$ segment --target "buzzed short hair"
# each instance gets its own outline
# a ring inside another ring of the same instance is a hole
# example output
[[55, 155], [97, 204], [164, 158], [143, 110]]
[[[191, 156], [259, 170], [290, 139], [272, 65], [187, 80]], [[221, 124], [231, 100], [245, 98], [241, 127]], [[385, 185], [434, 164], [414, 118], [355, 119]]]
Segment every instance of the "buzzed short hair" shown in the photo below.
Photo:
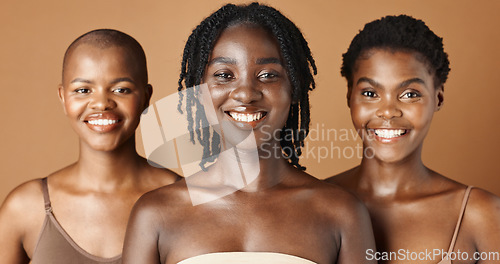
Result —
[[65, 53], [63, 61], [63, 77], [67, 61], [70, 55], [75, 48], [83, 44], [88, 44], [103, 49], [111, 47], [119, 47], [124, 48], [129, 55], [132, 56], [137, 64], [138, 73], [142, 78], [146, 85], [148, 81], [147, 64], [145, 53], [142, 47], [138, 41], [129, 35], [120, 31], [112, 29], [97, 29], [88, 32], [78, 37], [70, 44]]

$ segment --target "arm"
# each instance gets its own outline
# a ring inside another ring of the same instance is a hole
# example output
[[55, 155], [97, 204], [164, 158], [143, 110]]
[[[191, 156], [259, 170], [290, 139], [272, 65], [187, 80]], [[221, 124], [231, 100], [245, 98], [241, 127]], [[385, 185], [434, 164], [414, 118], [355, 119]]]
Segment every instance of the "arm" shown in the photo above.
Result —
[[346, 212], [342, 214], [341, 246], [337, 261], [338, 264], [371, 263], [376, 263], [376, 260], [370, 258], [370, 254], [374, 254], [376, 251], [373, 232], [371, 223], [368, 211], [362, 203], [356, 200], [353, 201], [348, 204], [349, 210], [344, 209]]
[[125, 238], [122, 264], [156, 264], [160, 263], [158, 244], [160, 228], [162, 220], [155, 206], [147, 198], [143, 196], [135, 205], [131, 213], [127, 229]]

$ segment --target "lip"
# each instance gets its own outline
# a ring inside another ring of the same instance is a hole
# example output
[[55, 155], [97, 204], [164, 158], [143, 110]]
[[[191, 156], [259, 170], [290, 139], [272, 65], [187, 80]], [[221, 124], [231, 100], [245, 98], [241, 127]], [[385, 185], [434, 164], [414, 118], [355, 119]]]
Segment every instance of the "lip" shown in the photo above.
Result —
[[255, 129], [258, 126], [266, 119], [268, 112], [262, 109], [256, 107], [250, 106], [239, 106], [237, 107], [223, 110], [224, 113], [232, 123], [239, 127], [244, 129], [247, 128]]
[[[378, 128], [368, 128], [367, 130], [370, 135], [375, 139], [380, 142], [385, 143], [391, 143], [396, 142], [407, 136], [411, 131], [411, 129], [401, 128], [391, 128], [382, 127]], [[376, 130], [379, 130], [379, 133], [376, 133]]]
[[95, 113], [87, 115], [84, 119], [83, 122], [92, 130], [99, 133], [105, 133], [110, 132], [114, 130], [121, 125], [123, 120], [121, 116], [117, 114], [109, 112], [103, 113]]

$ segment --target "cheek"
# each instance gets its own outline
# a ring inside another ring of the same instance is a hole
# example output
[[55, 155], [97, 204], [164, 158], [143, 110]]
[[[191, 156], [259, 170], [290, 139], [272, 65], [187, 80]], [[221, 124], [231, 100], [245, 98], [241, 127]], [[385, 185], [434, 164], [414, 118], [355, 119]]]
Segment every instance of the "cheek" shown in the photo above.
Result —
[[270, 103], [274, 106], [289, 110], [292, 100], [291, 88], [290, 86], [285, 84], [286, 85], [284, 85], [280, 87], [272, 87], [275, 89], [267, 89], [263, 91], [265, 97], [271, 99]]
[[133, 123], [138, 122], [139, 122], [141, 113], [142, 113], [144, 104], [145, 101], [143, 97], [134, 97], [127, 100], [121, 100], [119, 103], [120, 107], [125, 115], [128, 115], [131, 120], [133, 120]]
[[270, 95], [274, 100], [271, 101], [271, 103], [279, 113], [280, 119], [279, 117], [279, 122], [282, 123], [282, 126], [285, 126], [286, 120], [288, 119], [290, 108], [292, 102], [291, 98], [291, 94], [290, 92], [286, 90], [282, 90], [282, 91], [278, 93], [274, 93]]
[[73, 100], [69, 99], [71, 100], [66, 100], [64, 104], [64, 109], [67, 116], [69, 117], [76, 118], [74, 117], [79, 118], [81, 114], [82, 115], [86, 107], [86, 103], [85, 102], [76, 100]]
[[355, 104], [351, 104], [350, 110], [351, 114], [351, 118], [354, 125], [356, 129], [360, 129], [365, 127], [370, 118], [373, 114], [374, 110], [370, 107], [366, 105], [359, 104], [353, 103]]
[[209, 87], [210, 96], [208, 97], [203, 95], [203, 99], [202, 101], [209, 99], [211, 100], [214, 108], [218, 108], [219, 107], [224, 103], [226, 99], [229, 95], [231, 91], [230, 89], [221, 89], [220, 87], [216, 88], [212, 87]]
[[408, 120], [412, 120], [413, 126], [418, 129], [427, 129], [431, 122], [433, 117], [434, 112], [431, 105], [429, 104], [425, 104], [427, 105], [419, 105], [405, 111]]
[[[221, 89], [220, 87], [216, 88], [209, 86], [208, 90], [208, 94], [199, 94], [200, 103], [201, 103], [208, 121], [212, 126], [218, 124], [222, 123], [224, 113], [221, 111], [217, 111], [217, 109], [221, 109], [228, 97], [231, 90], [229, 89]], [[195, 111], [195, 109], [192, 110]]]

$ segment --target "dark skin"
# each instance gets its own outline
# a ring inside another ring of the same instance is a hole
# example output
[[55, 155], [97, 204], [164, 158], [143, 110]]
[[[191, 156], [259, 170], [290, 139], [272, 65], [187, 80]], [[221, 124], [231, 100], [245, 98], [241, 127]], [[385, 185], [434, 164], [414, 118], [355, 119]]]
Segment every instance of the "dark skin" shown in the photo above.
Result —
[[[188, 192], [208, 193], [217, 188], [234, 188], [230, 185], [190, 186], [188, 191], [185, 179], [144, 195], [134, 207], [127, 232], [123, 258], [124, 263], [175, 263], [188, 258], [214, 252], [276, 252], [297, 256], [319, 263], [375, 263], [364, 260], [364, 251], [374, 245], [368, 214], [360, 202], [351, 195], [338, 187], [326, 184], [288, 164], [281, 155], [267, 155], [268, 151], [279, 146], [279, 139], [265, 137], [268, 133], [283, 127], [288, 115], [288, 111], [291, 101], [291, 88], [286, 70], [282, 64], [279, 48], [273, 36], [258, 26], [240, 24], [225, 29], [214, 46], [203, 80], [208, 86], [219, 123], [226, 121], [233, 127], [227, 127], [223, 133], [254, 130], [260, 159], [250, 166], [260, 168], [256, 179], [240, 189], [236, 189], [228, 195], [213, 201], [193, 206]], [[259, 112], [266, 112], [265, 117], [252, 124], [248, 121], [238, 121], [231, 116], [232, 111], [244, 115], [253, 115]], [[206, 171], [190, 176], [208, 179], [210, 175], [222, 173], [219, 164], [226, 161], [220, 159]], [[225, 137], [223, 141], [228, 145], [235, 144], [234, 139]], [[249, 148], [241, 153], [249, 153]]]
[[[135, 149], [135, 130], [139, 122], [141, 112], [148, 106], [151, 93], [151, 86], [145, 82], [145, 76], [141, 76], [135, 68], [134, 57], [128, 55], [124, 48], [113, 46], [101, 49], [90, 44], [83, 44], [74, 48], [66, 64], [62, 83], [59, 89], [59, 98], [74, 130], [78, 134], [80, 147], [79, 158], [75, 163], [48, 176], [48, 187], [54, 215], [68, 234], [79, 246], [92, 255], [108, 258], [118, 256], [122, 250], [126, 227], [129, 215], [134, 203], [146, 192], [174, 182], [179, 177], [171, 171], [151, 167], [146, 160], [138, 155]], [[39, 178], [22, 184], [10, 193], [0, 209], [0, 240], [2, 263], [28, 263], [34, 252], [45, 216], [42, 189]], [[115, 124], [101, 125], [89, 124], [100, 119], [114, 120]]]
[[[441, 108], [443, 100], [443, 87], [435, 84], [434, 72], [430, 70], [428, 64], [417, 58], [414, 53], [408, 52], [372, 49], [358, 59], [353, 76], [353, 87], [349, 90], [348, 101], [354, 126], [363, 139], [364, 149], [370, 149], [357, 167], [327, 179], [329, 183], [334, 183], [351, 191], [364, 201], [370, 213], [378, 252], [396, 252], [400, 249], [407, 249], [411, 252], [422, 252], [436, 249], [448, 251], [457, 221], [466, 186], [445, 177], [431, 170], [424, 165], [421, 158], [422, 146], [434, 113]], [[475, 187], [471, 192], [454, 251], [467, 252], [469, 257], [473, 257], [474, 252], [497, 252], [500, 244], [500, 199], [492, 194]], [[433, 259], [380, 261], [380, 263], [438, 263], [442, 258], [438, 256]], [[452, 263], [499, 263], [495, 258], [487, 260], [456, 260]], [[392, 137], [386, 130], [393, 130]], [[405, 131], [402, 136], [399, 130]]]

